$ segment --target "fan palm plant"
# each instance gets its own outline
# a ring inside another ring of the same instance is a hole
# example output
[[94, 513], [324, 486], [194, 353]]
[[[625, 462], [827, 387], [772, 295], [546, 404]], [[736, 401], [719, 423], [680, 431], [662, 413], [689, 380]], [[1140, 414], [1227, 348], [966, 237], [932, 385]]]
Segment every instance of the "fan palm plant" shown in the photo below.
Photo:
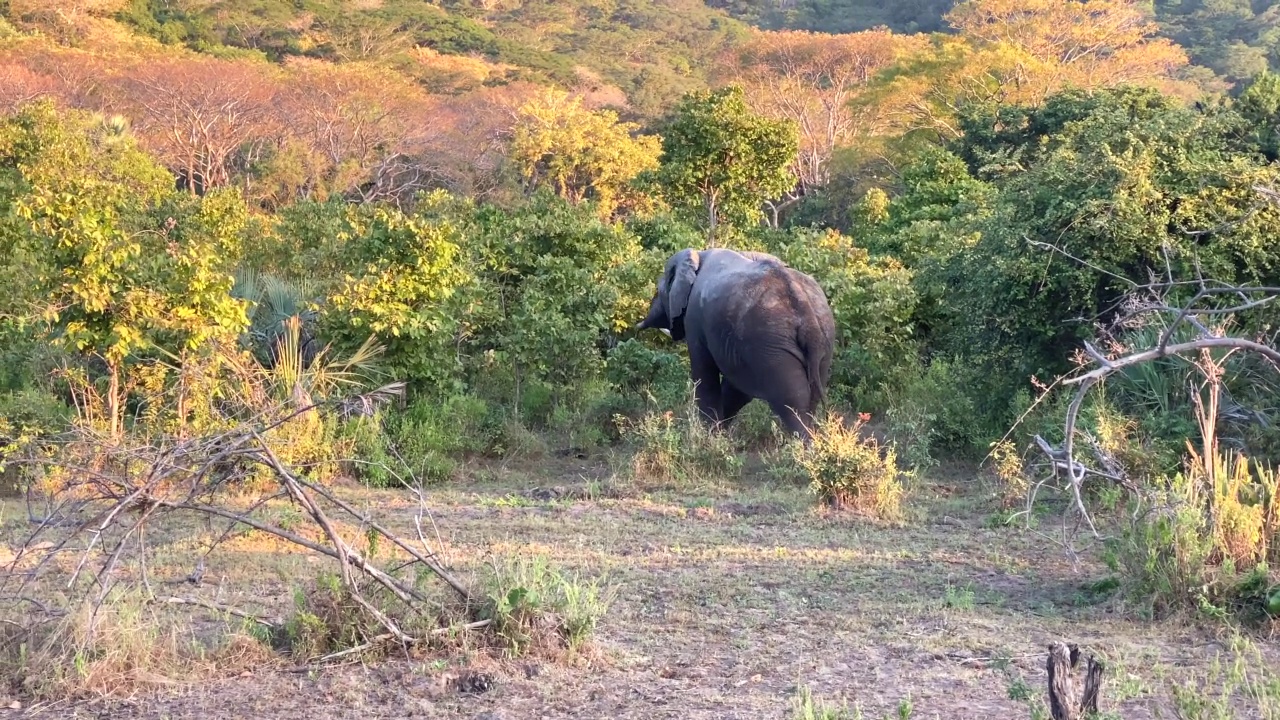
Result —
[[283, 360], [278, 354], [284, 346], [279, 340], [288, 331], [287, 324], [292, 317], [299, 320], [296, 342], [286, 343], [287, 347], [296, 353], [303, 367], [308, 367], [314, 362], [321, 347], [314, 330], [316, 315], [315, 305], [320, 295], [318, 284], [305, 278], [287, 279], [260, 273], [251, 268], [243, 268], [236, 273], [232, 296], [248, 301], [250, 325], [245, 337], [249, 349], [261, 365], [271, 368]]

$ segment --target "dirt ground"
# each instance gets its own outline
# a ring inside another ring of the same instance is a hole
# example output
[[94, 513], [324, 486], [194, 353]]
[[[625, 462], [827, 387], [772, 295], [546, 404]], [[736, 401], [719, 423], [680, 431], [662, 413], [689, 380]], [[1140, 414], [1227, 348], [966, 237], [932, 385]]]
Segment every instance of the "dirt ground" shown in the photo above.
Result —
[[[757, 473], [719, 489], [582, 500], [532, 500], [530, 488], [581, 485], [605, 472], [597, 462], [570, 459], [556, 468], [489, 468], [481, 481], [444, 487], [427, 496], [450, 563], [472, 568], [490, 555], [543, 553], [559, 566], [607, 579], [617, 596], [597, 632], [595, 658], [589, 667], [533, 661], [472, 660], [495, 678], [487, 692], [465, 693], [445, 687], [446, 679], [465, 669], [445, 663], [406, 659], [297, 673], [283, 665], [125, 698], [41, 704], [0, 712], [0, 717], [121, 718], [480, 718], [515, 720], [529, 718], [789, 718], [798, 682], [826, 701], [859, 706], [866, 718], [1030, 718], [1027, 697], [1044, 697], [1046, 645], [1055, 640], [1073, 641], [1108, 663], [1102, 706], [1129, 720], [1173, 716], [1168, 707], [1171, 686], [1202, 681], [1226, 643], [1222, 632], [1181, 621], [1147, 622], [1086, 589], [1110, 573], [1094, 557], [1072, 561], [1046, 535], [1058, 530], [1054, 517], [1045, 518], [1040, 533], [990, 524], [993, 506], [973, 472], [945, 472], [950, 480], [918, 483], [907, 500], [915, 515], [898, 527], [817, 511], [805, 487], [777, 485]], [[203, 587], [190, 591], [232, 605], [287, 609], [295, 580], [328, 564], [328, 560], [246, 539], [210, 555]], [[403, 492], [349, 489], [346, 495], [394, 527], [410, 529], [416, 502]], [[173, 534], [165, 561], [153, 573], [185, 574], [198, 532]], [[17, 507], [11, 499], [4, 511], [5, 526], [13, 525]], [[1273, 663], [1280, 658], [1273, 643], [1258, 641]]]

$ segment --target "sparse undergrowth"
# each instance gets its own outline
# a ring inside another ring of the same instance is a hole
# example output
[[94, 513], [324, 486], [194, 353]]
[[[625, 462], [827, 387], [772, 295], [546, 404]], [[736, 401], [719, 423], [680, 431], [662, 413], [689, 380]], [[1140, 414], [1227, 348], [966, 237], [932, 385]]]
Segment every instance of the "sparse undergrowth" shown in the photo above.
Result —
[[[846, 704], [832, 705], [820, 697], [815, 697], [807, 685], [800, 684], [792, 699], [792, 711], [791, 720], [864, 720], [864, 713], [857, 703], [852, 710]], [[883, 715], [884, 720], [910, 720], [913, 715], [913, 703], [908, 699], [903, 699], [898, 704], [895, 713]]]
[[[414, 649], [415, 655], [491, 647], [509, 658], [532, 656], [555, 660], [567, 653], [575, 656], [587, 650], [598, 625], [607, 612], [614, 593], [603, 579], [586, 580], [555, 568], [545, 556], [494, 559], [482, 572], [483, 597], [477, 597], [478, 606], [468, 607], [446, 597], [438, 599], [439, 614], [429, 617], [416, 614], [387, 592], [363, 593], [365, 601], [375, 603], [376, 609], [409, 635], [429, 640]], [[295, 662], [305, 663], [360, 651], [367, 660], [382, 655], [398, 646], [357, 597], [334, 575], [326, 572], [296, 590], [294, 611], [282, 629], [282, 640]], [[483, 632], [464, 632], [468, 628], [483, 628]]]
[[509, 655], [517, 657], [536, 652], [553, 657], [566, 650], [573, 654], [584, 650], [613, 600], [613, 591], [602, 579], [587, 581], [552, 567], [543, 555], [529, 557], [522, 556], [496, 561], [489, 566], [485, 581], [486, 597], [480, 616], [493, 622], [492, 629]]
[[1280, 476], [1273, 470], [1231, 451], [1219, 451], [1207, 462], [1192, 450], [1187, 471], [1162, 481], [1153, 500], [1153, 506], [1136, 515], [1122, 538], [1112, 541], [1110, 563], [1129, 580], [1128, 593], [1147, 616], [1159, 617], [1180, 611], [1195, 611], [1218, 621], [1240, 620], [1250, 625], [1275, 625], [1280, 617], [1280, 578], [1273, 569], [1280, 560]]
[[699, 487], [711, 487], [740, 476], [744, 466], [744, 457], [735, 446], [729, 434], [711, 428], [696, 415], [696, 409], [691, 409], [687, 414], [679, 415], [672, 411], [648, 414], [635, 421], [620, 416], [616, 418], [624, 437], [635, 445], [625, 472], [641, 487], [692, 489]]

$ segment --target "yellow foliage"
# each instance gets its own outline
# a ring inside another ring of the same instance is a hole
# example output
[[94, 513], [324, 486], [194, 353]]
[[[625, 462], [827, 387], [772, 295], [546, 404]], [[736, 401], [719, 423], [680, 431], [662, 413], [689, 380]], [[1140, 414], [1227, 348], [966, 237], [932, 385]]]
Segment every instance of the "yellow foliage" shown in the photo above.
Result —
[[953, 138], [960, 133], [953, 120], [956, 109], [969, 102], [1039, 103], [1052, 94], [1067, 88], [1091, 89], [1127, 84], [1147, 85], [1184, 95], [1193, 92], [1175, 76], [1190, 61], [1184, 51], [1170, 40], [1154, 37], [1158, 29], [1136, 2], [1125, 0], [970, 0], [957, 5], [946, 17], [959, 34], [938, 38], [903, 64], [906, 70], [861, 104], [877, 112], [897, 130], [928, 129]]
[[489, 79], [502, 76], [510, 69], [509, 65], [495, 63], [476, 57], [441, 53], [424, 45], [407, 52], [412, 63], [402, 69], [417, 80], [432, 93], [453, 94], [476, 89]]
[[615, 112], [607, 110], [590, 110], [584, 107], [581, 98], [559, 89], [547, 89], [518, 108], [510, 146], [510, 157], [530, 187], [549, 186], [559, 195], [575, 203], [590, 199], [595, 200], [601, 215], [607, 217], [628, 200], [627, 194], [628, 184], [641, 172], [656, 168], [661, 150], [660, 140], [657, 136], [631, 134], [639, 127], [634, 124], [620, 122]]
[[1002, 507], [1007, 509], [1026, 501], [1027, 493], [1030, 488], [1030, 483], [1016, 445], [1008, 440], [1002, 440], [992, 444], [990, 458], [993, 462], [992, 470], [999, 483], [999, 500]]
[[894, 447], [882, 448], [874, 437], [862, 438], [861, 431], [864, 421], [862, 416], [849, 427], [842, 417], [833, 413], [820, 421], [809, 446], [799, 443], [793, 445], [793, 460], [809, 477], [811, 490], [823, 501], [840, 508], [850, 508], [873, 517], [897, 520], [901, 515], [901, 502], [905, 492], [901, 479], [904, 474], [898, 467]]
[[1159, 27], [1148, 18], [1141, 5], [1133, 0], [971, 0], [958, 5], [945, 17], [964, 36], [982, 46], [1014, 48], [1023, 59], [1025, 74], [1018, 79], [1025, 82], [1025, 92], [1043, 95], [1067, 85], [1082, 87], [1110, 86], [1128, 82], [1142, 82], [1169, 76], [1189, 61], [1185, 52], [1169, 40], [1155, 37]]
[[1251, 471], [1248, 457], [1234, 452], [1215, 450], [1213, 457], [1206, 459], [1188, 442], [1190, 476], [1188, 484], [1188, 499], [1193, 506], [1204, 507], [1208, 514], [1215, 547], [1222, 556], [1233, 561], [1239, 569], [1270, 560], [1280, 538], [1277, 522], [1280, 505], [1277, 495], [1280, 490], [1280, 475], [1256, 461]]

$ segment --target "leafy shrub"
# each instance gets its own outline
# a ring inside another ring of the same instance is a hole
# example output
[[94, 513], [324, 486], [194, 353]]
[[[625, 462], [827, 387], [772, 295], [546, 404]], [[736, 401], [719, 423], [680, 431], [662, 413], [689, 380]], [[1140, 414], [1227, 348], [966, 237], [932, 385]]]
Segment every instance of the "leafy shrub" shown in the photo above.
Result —
[[638, 339], [631, 338], [621, 342], [609, 351], [606, 359], [605, 376], [627, 408], [636, 416], [645, 411], [662, 412], [679, 408], [689, 396], [689, 377], [687, 368], [678, 354], [654, 349]]
[[615, 419], [619, 424], [624, 438], [632, 440], [637, 446], [630, 460], [630, 471], [635, 480], [666, 485], [715, 481], [739, 476], [744, 466], [744, 459], [736, 450], [727, 434], [713, 430], [697, 416], [696, 408], [691, 408], [687, 414], [679, 415], [671, 411], [647, 414], [637, 421], [619, 416]]
[[388, 430], [397, 460], [407, 465], [412, 475], [424, 481], [435, 482], [451, 479], [457, 468], [457, 458], [463, 455], [485, 453], [494, 446], [495, 430], [495, 415], [486, 401], [470, 395], [456, 394], [442, 400], [420, 397], [390, 422]]
[[904, 456], [910, 466], [919, 471], [935, 465], [934, 454], [939, 451], [971, 451], [978, 445], [980, 426], [974, 423], [975, 407], [968, 393], [968, 371], [952, 361], [936, 358], [923, 369], [909, 375], [901, 393], [896, 396], [886, 411], [890, 434], [899, 446], [905, 448]]
[[375, 487], [395, 487], [404, 479], [416, 478], [428, 482], [439, 482], [453, 478], [461, 458], [476, 455], [514, 456], [536, 454], [543, 449], [541, 439], [529, 431], [514, 414], [473, 395], [455, 394], [442, 399], [419, 397], [400, 412], [383, 412], [374, 417], [355, 418], [344, 423], [340, 430], [341, 441], [354, 460], [344, 468], [353, 476]]
[[396, 487], [399, 483], [397, 470], [400, 466], [391, 451], [389, 438], [383, 426], [382, 414], [353, 418], [341, 424], [336, 433], [343, 457], [348, 458], [342, 465], [342, 469], [349, 477], [363, 482], [372, 487]]
[[999, 506], [1004, 509], [1009, 509], [1026, 500], [1027, 494], [1031, 486], [1023, 465], [1023, 459], [1014, 443], [1008, 440], [1003, 440], [992, 443], [990, 453], [991, 471], [997, 481]]
[[492, 619], [492, 628], [510, 655], [516, 658], [534, 651], [553, 652], [563, 647], [573, 651], [581, 649], [591, 638], [600, 620], [606, 613], [612, 601], [612, 592], [598, 580], [587, 582], [551, 567], [544, 555], [519, 557], [491, 565], [485, 580], [487, 600], [480, 613], [481, 619]]
[[478, 279], [471, 300], [465, 349], [476, 362], [468, 374], [473, 387], [506, 385], [500, 395], [488, 389], [480, 391], [491, 400], [514, 401], [526, 420], [543, 423], [555, 407], [573, 397], [582, 383], [599, 377], [603, 369], [602, 334], [620, 332], [642, 317], [656, 270], [648, 270], [655, 260], [640, 248], [637, 238], [614, 225], [604, 223], [589, 208], [577, 206], [540, 191], [515, 210], [484, 206], [468, 211], [465, 221], [469, 234], [469, 248]]
[[914, 377], [907, 387], [905, 394], [909, 401], [928, 409], [932, 416], [930, 430], [930, 447], [949, 450], [971, 450], [980, 438], [978, 434], [982, 429], [974, 424], [975, 407], [967, 391], [972, 369], [960, 365], [958, 361], [934, 358], [922, 375]]
[[786, 436], [778, 418], [768, 404], [758, 400], [753, 400], [742, 409], [731, 424], [732, 434], [740, 446], [747, 449], [756, 448], [766, 450], [776, 448], [786, 442]]
[[875, 517], [895, 519], [901, 516], [901, 502], [904, 492], [902, 481], [903, 472], [898, 468], [895, 451], [892, 446], [882, 449], [875, 438], [863, 438], [860, 432], [865, 421], [862, 415], [849, 427], [839, 415], [830, 412], [818, 425], [810, 446], [797, 442], [792, 446], [794, 462], [807, 473], [811, 489], [820, 500], [840, 508], [852, 508]]
[[1254, 620], [1280, 615], [1280, 580], [1269, 568], [1280, 560], [1280, 474], [1231, 451], [1218, 451], [1207, 461], [1192, 450], [1187, 472], [1175, 474], [1157, 487], [1152, 509], [1135, 519], [1122, 540], [1113, 546], [1114, 563], [1131, 581], [1129, 593], [1143, 602], [1153, 616], [1181, 609], [1196, 609], [1216, 617], [1236, 616]]
[[341, 233], [344, 264], [348, 269], [341, 284], [328, 297], [319, 316], [321, 330], [338, 345], [353, 347], [372, 335], [384, 346], [387, 366], [417, 389], [435, 392], [459, 389], [459, 360], [454, 341], [459, 315], [455, 306], [472, 279], [466, 267], [461, 228], [449, 220], [420, 216], [407, 216], [395, 210], [376, 206], [359, 206], [348, 213]]
[[14, 492], [23, 490], [31, 477], [29, 468], [6, 464], [7, 455], [20, 446], [25, 445], [31, 440], [58, 432], [66, 428], [70, 422], [71, 410], [56, 397], [45, 391], [34, 389], [0, 394], [0, 492]]

